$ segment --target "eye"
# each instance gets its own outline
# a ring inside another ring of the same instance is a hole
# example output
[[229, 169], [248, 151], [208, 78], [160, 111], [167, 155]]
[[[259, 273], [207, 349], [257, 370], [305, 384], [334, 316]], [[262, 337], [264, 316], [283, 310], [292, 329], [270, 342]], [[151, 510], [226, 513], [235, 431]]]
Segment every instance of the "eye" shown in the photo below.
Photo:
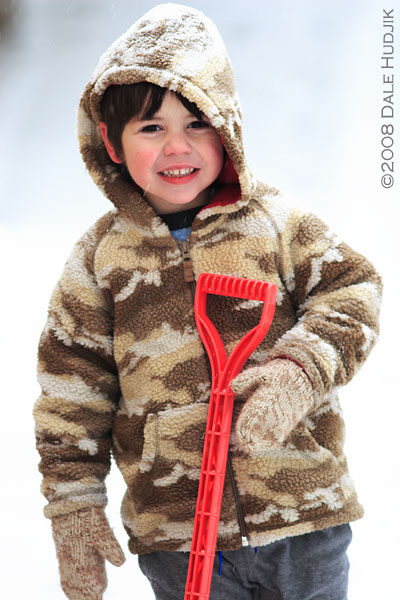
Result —
[[209, 128], [210, 126], [208, 122], [200, 120], [198, 120], [190, 122], [189, 127], [194, 129], [198, 129]]
[[151, 125], [147, 125], [140, 129], [141, 132], [148, 133], [152, 133], [161, 130], [160, 126], [156, 124], [149, 124]]

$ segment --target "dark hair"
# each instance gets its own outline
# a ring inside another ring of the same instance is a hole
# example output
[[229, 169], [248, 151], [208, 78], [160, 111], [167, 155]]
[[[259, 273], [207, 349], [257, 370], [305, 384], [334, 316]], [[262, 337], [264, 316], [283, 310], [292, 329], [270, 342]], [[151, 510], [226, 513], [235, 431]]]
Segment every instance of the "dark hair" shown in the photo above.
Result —
[[[144, 120], [152, 119], [154, 115], [160, 108], [164, 98], [167, 89], [148, 82], [141, 82], [134, 84], [112, 85], [106, 89], [101, 102], [101, 110], [103, 119], [106, 124], [108, 137], [118, 156], [122, 158], [122, 133], [125, 126], [134, 116]], [[174, 92], [183, 106], [199, 120], [203, 120], [204, 116], [195, 104], [191, 102], [178, 93]]]

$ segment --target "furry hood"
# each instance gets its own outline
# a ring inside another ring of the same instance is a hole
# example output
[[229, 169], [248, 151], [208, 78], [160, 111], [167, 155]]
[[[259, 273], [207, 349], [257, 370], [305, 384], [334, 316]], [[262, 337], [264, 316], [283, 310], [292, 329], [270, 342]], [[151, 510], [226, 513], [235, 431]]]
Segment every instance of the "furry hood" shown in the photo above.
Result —
[[77, 127], [81, 153], [93, 180], [120, 211], [137, 214], [138, 194], [122, 176], [108, 155], [100, 135], [99, 124], [101, 120], [100, 105], [103, 94], [109, 85], [130, 84], [146, 81], [179, 93], [195, 104], [208, 118], [221, 136], [228, 154], [228, 158], [221, 174], [221, 183], [240, 185], [234, 197], [239, 200], [233, 205], [220, 197], [219, 201], [207, 207], [207, 211], [225, 205], [225, 212], [236, 210], [250, 199], [256, 188], [256, 183], [247, 166], [244, 154], [242, 135], [242, 117], [232, 69], [223, 41], [213, 22], [198, 10], [182, 5], [168, 3], [154, 7], [135, 23], [104, 53], [82, 95], [79, 106]]

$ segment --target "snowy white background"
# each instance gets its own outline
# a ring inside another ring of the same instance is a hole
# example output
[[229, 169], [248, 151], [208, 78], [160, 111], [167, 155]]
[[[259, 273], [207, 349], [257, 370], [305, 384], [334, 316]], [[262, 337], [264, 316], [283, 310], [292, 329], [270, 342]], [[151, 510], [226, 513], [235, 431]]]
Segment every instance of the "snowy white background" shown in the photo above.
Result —
[[[347, 425], [347, 453], [360, 498], [366, 510], [366, 517], [353, 525], [354, 539], [350, 553], [352, 565], [349, 600], [398, 599], [399, 537], [400, 533], [398, 421], [400, 417], [398, 380], [399, 301], [398, 228], [400, 193], [400, 122], [396, 121], [395, 145], [398, 183], [389, 191], [380, 186], [380, 109], [382, 105], [382, 10], [395, 8], [396, 32], [400, 32], [400, 1], [363, 0], [249, 0], [243, 1], [187, 0], [215, 21], [226, 43], [234, 67], [244, 113], [245, 139], [249, 163], [258, 177], [274, 185], [323, 218], [352, 247], [368, 256], [382, 273], [385, 283], [381, 340], [364, 368], [341, 394]], [[100, 55], [131, 23], [158, 2], [139, 0], [13, 0], [14, 12], [8, 27], [2, 29], [0, 41], [0, 184], [1, 222], [0, 226], [2, 354], [1, 473], [1, 585], [3, 597], [62, 600], [49, 522], [42, 517], [44, 501], [39, 492], [38, 456], [34, 446], [32, 405], [39, 392], [35, 376], [37, 342], [45, 320], [49, 297], [74, 242], [109, 206], [86, 173], [75, 142], [75, 114], [79, 96]], [[110, 567], [106, 599], [154, 598], [149, 586], [131, 554], [123, 568]], [[119, 521], [119, 506], [123, 491], [122, 478], [114, 467], [108, 481], [109, 497], [108, 516], [122, 545], [126, 548], [126, 535]], [[400, 45], [397, 41], [396, 72], [397, 110], [400, 106]]]

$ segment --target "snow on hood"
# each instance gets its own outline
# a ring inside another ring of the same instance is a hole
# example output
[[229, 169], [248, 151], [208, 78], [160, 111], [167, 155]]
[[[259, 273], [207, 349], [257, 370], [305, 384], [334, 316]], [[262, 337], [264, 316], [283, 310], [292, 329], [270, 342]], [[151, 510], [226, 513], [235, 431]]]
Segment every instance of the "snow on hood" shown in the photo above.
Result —
[[177, 92], [196, 104], [208, 118], [219, 133], [234, 167], [234, 171], [228, 167], [225, 171], [231, 174], [240, 183], [241, 199], [237, 204], [247, 203], [257, 185], [247, 166], [243, 150], [241, 108], [235, 85], [232, 67], [222, 39], [213, 22], [198, 10], [182, 5], [169, 3], [155, 6], [129, 28], [127, 32], [117, 39], [101, 57], [93, 74], [82, 95], [79, 106], [77, 127], [81, 153], [93, 180], [116, 207], [125, 212], [136, 212], [138, 200], [134, 188], [122, 177], [118, 168], [109, 157], [100, 135], [99, 124], [101, 120], [100, 105], [103, 94], [109, 85], [130, 84], [147, 81]]

